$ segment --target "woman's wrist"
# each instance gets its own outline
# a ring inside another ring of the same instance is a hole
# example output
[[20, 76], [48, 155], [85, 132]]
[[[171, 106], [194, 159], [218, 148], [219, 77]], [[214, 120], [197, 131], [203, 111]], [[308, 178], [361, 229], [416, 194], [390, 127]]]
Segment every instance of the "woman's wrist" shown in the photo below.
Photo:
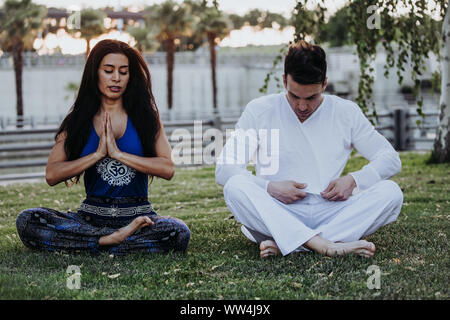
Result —
[[111, 159], [112, 158], [120, 162], [123, 162], [125, 157], [125, 154], [123, 152], [119, 151], [118, 151], [113, 154], [115, 155], [111, 155]]
[[101, 159], [105, 157], [100, 153], [101, 152], [96, 151], [93, 153], [93, 157], [95, 160], [95, 162], [97, 162], [101, 160]]

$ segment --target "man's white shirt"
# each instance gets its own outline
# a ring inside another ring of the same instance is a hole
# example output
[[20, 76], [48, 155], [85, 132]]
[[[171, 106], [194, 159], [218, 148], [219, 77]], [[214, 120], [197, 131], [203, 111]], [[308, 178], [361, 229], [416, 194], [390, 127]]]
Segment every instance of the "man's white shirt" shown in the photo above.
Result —
[[[360, 191], [368, 188], [381, 180], [387, 179], [401, 171], [401, 162], [398, 154], [387, 140], [375, 130], [356, 103], [333, 95], [325, 95], [322, 103], [308, 119], [301, 123], [289, 104], [285, 93], [264, 96], [253, 100], [248, 104], [236, 125], [236, 130], [228, 140], [217, 159], [216, 170], [216, 182], [224, 186], [229, 178], [237, 174], [246, 175], [266, 190], [270, 181], [292, 180], [301, 183], [306, 183], [307, 187], [302, 190], [309, 193], [318, 194], [326, 188], [332, 180], [339, 178], [354, 148], [370, 162], [361, 169], [351, 173]], [[256, 177], [247, 169], [247, 164], [253, 157], [255, 161]]]

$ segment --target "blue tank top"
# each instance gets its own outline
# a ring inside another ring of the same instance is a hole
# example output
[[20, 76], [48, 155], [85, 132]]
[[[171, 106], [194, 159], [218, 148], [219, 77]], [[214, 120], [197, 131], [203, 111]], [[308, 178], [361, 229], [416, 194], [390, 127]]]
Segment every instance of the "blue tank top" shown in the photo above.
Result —
[[[85, 171], [84, 178], [84, 183], [87, 196], [114, 198], [131, 197], [148, 197], [148, 175], [140, 172], [122, 163], [107, 156]], [[121, 151], [139, 156], [143, 156], [143, 148], [137, 132], [128, 116], [125, 133], [122, 137], [116, 140], [116, 144]], [[87, 144], [83, 148], [80, 158], [96, 151], [100, 140], [96, 132], [93, 123]]]

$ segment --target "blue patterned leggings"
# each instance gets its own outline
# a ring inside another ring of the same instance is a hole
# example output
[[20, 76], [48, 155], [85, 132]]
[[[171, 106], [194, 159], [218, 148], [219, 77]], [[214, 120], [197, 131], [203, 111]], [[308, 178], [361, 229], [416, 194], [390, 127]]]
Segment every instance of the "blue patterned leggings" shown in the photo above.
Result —
[[104, 251], [117, 255], [122, 255], [132, 252], [151, 252], [186, 251], [190, 238], [190, 231], [184, 222], [176, 218], [160, 216], [154, 213], [147, 215], [154, 221], [154, 225], [141, 228], [118, 245], [101, 246], [98, 242], [100, 237], [111, 234], [130, 223], [135, 217], [123, 220], [109, 219], [97, 219], [83, 215], [77, 212], [69, 212], [65, 213], [46, 208], [31, 208], [23, 211], [19, 214], [16, 221], [17, 231], [24, 245], [30, 248], [48, 251], [89, 251], [93, 253], [98, 253]]

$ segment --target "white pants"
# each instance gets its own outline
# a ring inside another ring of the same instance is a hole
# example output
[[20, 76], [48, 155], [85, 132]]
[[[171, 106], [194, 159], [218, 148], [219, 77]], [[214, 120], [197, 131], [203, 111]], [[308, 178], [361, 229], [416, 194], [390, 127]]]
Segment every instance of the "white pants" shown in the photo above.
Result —
[[395, 221], [399, 215], [403, 201], [403, 193], [397, 184], [390, 180], [382, 180], [364, 191], [351, 196], [347, 201], [329, 201], [316, 194], [309, 194], [303, 199], [291, 204], [285, 204], [270, 196], [268, 192], [243, 175], [235, 175], [228, 180], [224, 187], [224, 197], [227, 205], [237, 221], [243, 225], [241, 229], [246, 236], [251, 240], [258, 243], [264, 240], [273, 239], [278, 246], [282, 254], [286, 255], [294, 251], [308, 251], [302, 245], [314, 236], [318, 235], [333, 242], [340, 241], [344, 242], [355, 241], [374, 232], [381, 227]]

